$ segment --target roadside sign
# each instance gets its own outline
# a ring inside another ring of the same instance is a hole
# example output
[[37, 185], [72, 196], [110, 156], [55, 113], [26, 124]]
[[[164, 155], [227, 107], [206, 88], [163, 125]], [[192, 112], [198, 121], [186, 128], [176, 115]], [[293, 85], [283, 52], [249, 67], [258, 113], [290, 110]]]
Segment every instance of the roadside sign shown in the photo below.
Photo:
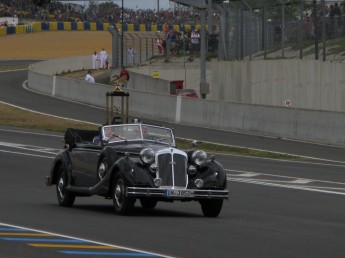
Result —
[[159, 72], [158, 71], [154, 71], [153, 74], [153, 78], [155, 79], [159, 79]]

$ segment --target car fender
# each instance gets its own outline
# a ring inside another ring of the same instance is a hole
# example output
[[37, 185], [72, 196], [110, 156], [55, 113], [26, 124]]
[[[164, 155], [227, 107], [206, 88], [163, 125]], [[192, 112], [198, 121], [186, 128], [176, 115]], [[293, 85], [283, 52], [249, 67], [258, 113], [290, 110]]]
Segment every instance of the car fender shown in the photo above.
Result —
[[57, 183], [57, 176], [58, 170], [61, 165], [64, 165], [67, 169], [67, 171], [69, 179], [71, 179], [71, 173], [72, 169], [71, 165], [70, 158], [67, 151], [63, 150], [61, 150], [56, 156], [53, 162], [51, 167], [50, 174], [47, 180], [47, 185], [49, 186], [53, 185]]
[[[140, 159], [132, 158], [127, 156], [122, 158], [121, 158], [114, 163], [113, 168], [112, 166], [113, 171], [120, 172], [123, 176], [125, 181], [128, 186], [145, 186], [154, 187], [153, 178], [148, 170], [139, 160]], [[111, 176], [114, 177], [114, 175]]]
[[106, 147], [101, 153], [99, 157], [97, 166], [97, 168], [105, 156], [106, 160], [107, 158], [107, 162], [108, 170], [113, 166], [114, 162], [114, 161], [118, 159], [118, 157], [114, 149], [110, 147]]
[[193, 182], [197, 179], [201, 179], [205, 182], [203, 188], [212, 188], [225, 189], [227, 186], [227, 182], [226, 173], [222, 165], [218, 162], [214, 160], [210, 160], [205, 163], [205, 164], [198, 168], [198, 173], [194, 176], [191, 178]]

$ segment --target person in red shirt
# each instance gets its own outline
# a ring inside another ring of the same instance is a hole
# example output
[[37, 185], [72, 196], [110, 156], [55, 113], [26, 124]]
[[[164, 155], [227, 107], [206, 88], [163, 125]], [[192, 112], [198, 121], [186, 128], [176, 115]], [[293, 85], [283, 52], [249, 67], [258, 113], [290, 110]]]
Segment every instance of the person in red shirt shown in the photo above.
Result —
[[122, 87], [126, 88], [127, 87], [127, 83], [129, 80], [129, 73], [125, 66], [122, 66], [121, 71], [120, 69], [120, 73], [118, 77], [118, 78], [123, 82]]

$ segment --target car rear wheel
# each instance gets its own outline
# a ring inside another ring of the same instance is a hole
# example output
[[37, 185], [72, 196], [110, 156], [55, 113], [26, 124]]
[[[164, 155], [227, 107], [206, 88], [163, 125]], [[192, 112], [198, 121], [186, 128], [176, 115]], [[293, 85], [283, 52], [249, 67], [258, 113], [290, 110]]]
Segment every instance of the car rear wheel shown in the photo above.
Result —
[[121, 175], [116, 175], [114, 179], [112, 194], [113, 201], [115, 212], [120, 215], [128, 215], [132, 210], [134, 206], [135, 200], [135, 198], [130, 197], [126, 196], [126, 185], [124, 180]]
[[60, 206], [69, 207], [71, 207], [73, 204], [75, 200], [75, 194], [66, 189], [66, 188], [68, 184], [68, 177], [66, 169], [64, 165], [59, 166], [59, 170], [57, 180], [56, 189], [58, 202]]
[[140, 201], [142, 208], [147, 209], [154, 209], [156, 206], [158, 201], [153, 199], [143, 198], [141, 199], [140, 200]]
[[217, 217], [219, 214], [222, 208], [223, 204], [223, 200], [221, 199], [219, 200], [201, 200], [200, 202], [202, 210], [203, 213], [205, 217]]

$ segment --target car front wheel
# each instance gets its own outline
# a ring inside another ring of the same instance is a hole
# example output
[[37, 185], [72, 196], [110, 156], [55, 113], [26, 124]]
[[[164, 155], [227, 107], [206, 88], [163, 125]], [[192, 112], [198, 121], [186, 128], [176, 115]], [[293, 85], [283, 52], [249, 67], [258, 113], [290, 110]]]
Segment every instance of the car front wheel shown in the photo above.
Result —
[[57, 180], [56, 189], [58, 202], [60, 206], [69, 207], [71, 207], [73, 204], [75, 200], [75, 194], [66, 189], [66, 188], [68, 184], [68, 176], [65, 168], [64, 165], [61, 165], [59, 169]]
[[132, 210], [134, 206], [135, 200], [134, 198], [126, 196], [126, 185], [124, 180], [121, 175], [117, 175], [114, 179], [113, 190], [112, 195], [115, 212], [120, 215], [128, 215]]
[[219, 214], [222, 208], [223, 204], [223, 200], [221, 199], [219, 200], [200, 200], [202, 211], [205, 217], [217, 217]]

